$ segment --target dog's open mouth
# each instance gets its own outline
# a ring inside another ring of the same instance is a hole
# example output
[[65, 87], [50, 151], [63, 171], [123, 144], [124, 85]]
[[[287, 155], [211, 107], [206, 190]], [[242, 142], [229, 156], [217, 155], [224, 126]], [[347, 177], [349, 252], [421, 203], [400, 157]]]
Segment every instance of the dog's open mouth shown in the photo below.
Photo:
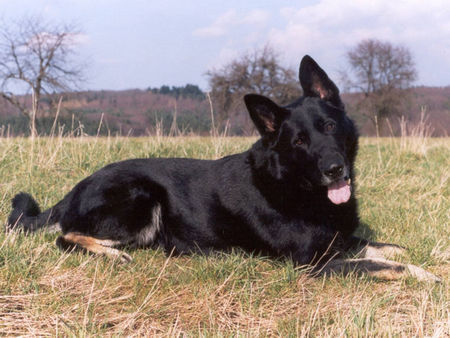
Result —
[[329, 185], [328, 186], [328, 197], [333, 203], [338, 205], [339, 204], [347, 202], [350, 198], [351, 194], [351, 179], [341, 179], [340, 181], [334, 182]]

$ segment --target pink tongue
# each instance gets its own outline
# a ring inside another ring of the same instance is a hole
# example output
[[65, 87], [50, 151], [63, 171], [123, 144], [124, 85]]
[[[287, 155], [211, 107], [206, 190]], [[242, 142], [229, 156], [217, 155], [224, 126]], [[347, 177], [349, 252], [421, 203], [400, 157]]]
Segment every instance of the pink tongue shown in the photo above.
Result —
[[335, 204], [339, 204], [347, 202], [350, 199], [351, 193], [350, 185], [344, 180], [340, 180], [342, 181], [335, 182], [328, 186], [328, 198]]

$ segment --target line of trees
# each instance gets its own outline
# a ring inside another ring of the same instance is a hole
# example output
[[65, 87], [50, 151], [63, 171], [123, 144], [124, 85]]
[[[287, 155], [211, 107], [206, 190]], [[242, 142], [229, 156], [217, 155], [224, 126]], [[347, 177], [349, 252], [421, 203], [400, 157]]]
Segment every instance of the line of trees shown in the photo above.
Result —
[[190, 98], [196, 100], [204, 100], [206, 97], [205, 93], [196, 85], [191, 84], [187, 84], [184, 86], [172, 86], [164, 85], [158, 88], [154, 87], [155, 88], [149, 87], [147, 90], [155, 94], [169, 95], [177, 99], [180, 98]]
[[[80, 33], [78, 27], [71, 25], [49, 23], [40, 17], [27, 17], [12, 24], [2, 24], [0, 30], [0, 97], [16, 108], [30, 123], [31, 133], [36, 133], [35, 121], [42, 120], [43, 110], [52, 117], [51, 111], [56, 109], [58, 93], [70, 91], [78, 89], [85, 79], [83, 71], [87, 63], [77, 61], [76, 52], [76, 40]], [[342, 74], [341, 79], [347, 90], [362, 93], [362, 98], [350, 108], [353, 114], [368, 119], [375, 125], [382, 128], [386, 119], [401, 115], [408, 96], [408, 89], [416, 78], [417, 74], [411, 52], [405, 47], [373, 39], [360, 41], [345, 54], [350, 69]], [[296, 70], [282, 66], [279, 56], [269, 45], [237, 58], [219, 69], [212, 69], [206, 73], [210, 88], [209, 98], [212, 102], [218, 126], [224, 128], [229, 122], [237, 133], [250, 134], [253, 128], [241, 99], [247, 93], [257, 93], [268, 96], [280, 104], [285, 104], [297, 98], [300, 94]], [[158, 88], [147, 88], [152, 93], [171, 96], [175, 99], [186, 98], [202, 101], [207, 100], [207, 95], [196, 85], [188, 84], [184, 86], [162, 86]], [[17, 90], [31, 94], [31, 103], [29, 97], [16, 95]]]
[[[349, 107], [350, 113], [359, 120], [369, 119], [373, 128], [386, 129], [390, 119], [401, 116], [405, 111], [405, 105], [409, 97], [408, 89], [417, 77], [415, 66], [411, 52], [406, 47], [373, 39], [368, 39], [360, 42], [354, 47], [348, 50], [346, 54], [349, 70], [341, 73], [341, 79], [347, 90], [364, 94], [357, 102]], [[230, 119], [238, 120], [240, 124], [244, 126], [244, 131], [252, 130], [252, 125], [248, 119], [242, 102], [243, 95], [253, 92], [265, 95], [282, 104], [286, 104], [299, 97], [300, 93], [296, 71], [282, 66], [278, 56], [271, 47], [267, 46], [259, 50], [244, 55], [232, 61], [219, 70], [212, 70], [207, 73], [211, 90], [211, 96], [221, 123]]]

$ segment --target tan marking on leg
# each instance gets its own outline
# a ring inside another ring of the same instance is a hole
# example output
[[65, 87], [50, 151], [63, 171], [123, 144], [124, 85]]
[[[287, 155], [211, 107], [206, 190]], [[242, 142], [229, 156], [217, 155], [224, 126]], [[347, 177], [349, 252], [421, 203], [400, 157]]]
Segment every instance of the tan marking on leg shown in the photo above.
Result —
[[406, 250], [400, 247], [392, 245], [387, 245], [380, 247], [375, 247], [370, 245], [366, 247], [366, 250], [365, 257], [370, 258], [387, 258], [404, 255], [406, 251]]
[[429, 272], [428, 272], [422, 268], [411, 264], [406, 264], [407, 268], [410, 275], [420, 281], [431, 282], [442, 282], [441, 278], [440, 278]]
[[383, 258], [388, 259], [397, 256], [404, 256], [407, 250], [397, 245], [373, 242], [372, 242], [362, 248], [356, 255], [357, 258]]
[[81, 247], [90, 252], [101, 255], [105, 255], [110, 258], [116, 259], [120, 259], [121, 262], [126, 263], [132, 261], [132, 257], [126, 253], [122, 251], [110, 247], [121, 243], [118, 241], [106, 240], [102, 240], [92, 237], [83, 235], [78, 233], [70, 232], [63, 236], [63, 239], [68, 242]]
[[99, 244], [103, 246], [110, 247], [114, 247], [119, 245], [124, 244], [119, 241], [109, 240], [105, 240], [95, 239], [97, 244]]

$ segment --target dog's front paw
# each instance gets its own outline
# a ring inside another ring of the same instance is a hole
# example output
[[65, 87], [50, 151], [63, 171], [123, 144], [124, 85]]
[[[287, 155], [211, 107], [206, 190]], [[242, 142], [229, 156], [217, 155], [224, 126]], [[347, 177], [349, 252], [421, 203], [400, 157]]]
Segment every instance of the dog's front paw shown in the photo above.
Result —
[[411, 277], [415, 278], [420, 281], [427, 282], [438, 282], [438, 283], [442, 282], [441, 278], [440, 278], [433, 274], [427, 271], [420, 267], [411, 264], [407, 264], [406, 266], [409, 273]]
[[364, 248], [362, 253], [364, 258], [382, 258], [389, 259], [398, 256], [406, 256], [406, 249], [398, 245], [381, 243], [371, 242]]

